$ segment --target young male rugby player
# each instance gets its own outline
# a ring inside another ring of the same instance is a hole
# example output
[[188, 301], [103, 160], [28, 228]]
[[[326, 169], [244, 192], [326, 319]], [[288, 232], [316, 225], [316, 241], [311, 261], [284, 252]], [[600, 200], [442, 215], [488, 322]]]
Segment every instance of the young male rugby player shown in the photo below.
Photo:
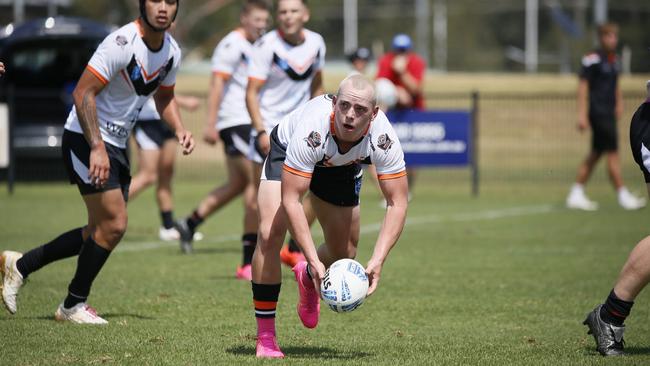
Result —
[[236, 271], [236, 278], [251, 280], [250, 264], [257, 239], [257, 209], [255, 199], [255, 185], [252, 178], [252, 163], [247, 159], [251, 132], [251, 120], [246, 107], [246, 89], [248, 81], [248, 70], [252, 55], [253, 43], [263, 35], [267, 27], [270, 14], [270, 6], [265, 0], [248, 0], [243, 3], [240, 15], [240, 27], [231, 32], [219, 42], [214, 51], [212, 59], [212, 75], [210, 92], [208, 100], [208, 115], [203, 137], [208, 144], [215, 145], [220, 138], [223, 143], [228, 171], [228, 180], [225, 184], [215, 188], [201, 201], [191, 214], [176, 224], [181, 235], [181, 250], [186, 253], [192, 252], [192, 241], [195, 230], [204, 220], [240, 194], [244, 194], [244, 232], [242, 238], [243, 259]]
[[179, 47], [166, 30], [175, 19], [178, 9], [178, 0], [140, 0], [140, 17], [107, 36], [92, 56], [73, 93], [74, 105], [66, 123], [62, 143], [62, 150], [71, 183], [77, 185], [87, 209], [88, 221], [85, 226], [65, 232], [53, 240], [22, 255], [12, 251], [4, 251], [0, 257], [0, 271], [2, 275], [2, 300], [11, 314], [17, 312], [17, 292], [28, 276], [49, 263], [69, 257], [78, 256], [76, 272], [68, 288], [68, 295], [55, 312], [56, 320], [85, 324], [107, 324], [106, 320], [100, 317], [86, 302], [93, 282], [111, 253], [124, 235], [127, 224], [126, 205], [130, 180], [126, 143], [140, 110], [149, 97], [153, 95], [160, 115], [172, 127], [185, 154], [191, 153], [194, 147], [192, 135], [183, 127], [177, 105], [174, 99], [174, 86], [181, 55]]
[[[361, 186], [361, 163], [375, 164], [379, 180], [379, 184], [387, 202], [387, 211], [371, 258], [367, 264], [366, 270], [370, 280], [369, 295], [376, 290], [383, 264], [400, 235], [406, 218], [408, 189], [403, 152], [395, 132], [384, 114], [377, 108], [374, 85], [362, 75], [351, 75], [341, 83], [337, 95], [316, 97], [282, 119], [270, 134], [270, 151], [264, 164], [258, 195], [260, 219], [259, 240], [253, 259], [252, 287], [257, 327], [256, 353], [258, 357], [280, 358], [285, 356], [277, 345], [275, 325], [275, 313], [281, 285], [281, 266], [279, 253], [288, 227], [307, 259], [293, 267], [299, 290], [298, 314], [305, 328], [317, 327], [320, 309], [319, 287], [326, 268], [340, 258], [355, 258], [360, 228], [359, 193]], [[311, 191], [313, 208], [323, 229], [325, 243], [316, 249], [301, 202], [303, 195]]]
[[[650, 281], [650, 235], [639, 242], [630, 254], [620, 273], [617, 281], [603, 304], [597, 306], [587, 317], [583, 324], [587, 325], [589, 329], [588, 333], [593, 335], [596, 342], [598, 352], [605, 356], [615, 356], [624, 354], [624, 343], [623, 336], [625, 329], [624, 322], [630, 313], [636, 297], [646, 286]], [[647, 86], [648, 94], [647, 100], [638, 108], [632, 119], [630, 127], [630, 143], [634, 159], [643, 173], [649, 196], [650, 193], [650, 80]]]
[[[261, 38], [255, 45], [249, 71], [249, 79], [246, 96], [247, 107], [252, 121], [252, 127], [249, 159], [253, 160], [255, 184], [258, 184], [264, 157], [268, 154], [270, 145], [269, 134], [280, 119], [311, 98], [324, 93], [322, 78], [326, 49], [322, 36], [303, 27], [309, 20], [310, 14], [305, 0], [278, 0], [277, 5], [277, 19], [278, 27]], [[281, 254], [284, 262], [292, 266], [304, 258], [295, 244], [284, 248]], [[306, 200], [306, 208], [311, 222], [314, 218], [309, 208], [309, 200]]]

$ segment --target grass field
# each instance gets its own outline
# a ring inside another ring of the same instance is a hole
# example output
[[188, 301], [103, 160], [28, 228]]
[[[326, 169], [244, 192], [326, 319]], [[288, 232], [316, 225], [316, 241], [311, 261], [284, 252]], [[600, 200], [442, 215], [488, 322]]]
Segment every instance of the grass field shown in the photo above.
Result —
[[[606, 360], [595, 353], [593, 343], [581, 323], [586, 313], [607, 295], [631, 247], [647, 233], [647, 211], [625, 212], [619, 209], [608, 186], [599, 182], [590, 187], [590, 194], [602, 204], [599, 212], [590, 213], [568, 211], [561, 206], [566, 186], [541, 184], [524, 188], [497, 182], [478, 198], [470, 198], [466, 184], [445, 185], [433, 171], [422, 174], [409, 211], [409, 220], [400, 241], [386, 263], [378, 292], [353, 314], [338, 315], [324, 308], [317, 330], [305, 330], [295, 314], [296, 286], [287, 269], [278, 312], [279, 340], [287, 356], [286, 364], [357, 364], [388, 365], [459, 364], [528, 365], [647, 364], [650, 360], [650, 328], [649, 293], [642, 293], [627, 325], [628, 357]], [[117, 251], [112, 255], [94, 285], [90, 303], [111, 322], [104, 328], [55, 323], [52, 314], [64, 296], [76, 262], [71, 259], [55, 263], [32, 275], [20, 294], [18, 315], [0, 314], [1, 365], [126, 364], [138, 365], [267, 364], [254, 358], [254, 323], [250, 285], [234, 279], [234, 269], [240, 259], [239, 236], [241, 211], [239, 201], [219, 213], [201, 227], [207, 238], [197, 244], [194, 256], [181, 255], [176, 245], [156, 241], [158, 220], [153, 196], [147, 193], [130, 204], [129, 231]], [[0, 249], [26, 250], [84, 222], [84, 209], [75, 187], [61, 184], [20, 184], [12, 197], [0, 191]], [[358, 259], [364, 264], [369, 257], [383, 212], [378, 205], [377, 193], [369, 183], [363, 191], [363, 227]], [[176, 185], [177, 214], [187, 213], [211, 185], [183, 180]]]

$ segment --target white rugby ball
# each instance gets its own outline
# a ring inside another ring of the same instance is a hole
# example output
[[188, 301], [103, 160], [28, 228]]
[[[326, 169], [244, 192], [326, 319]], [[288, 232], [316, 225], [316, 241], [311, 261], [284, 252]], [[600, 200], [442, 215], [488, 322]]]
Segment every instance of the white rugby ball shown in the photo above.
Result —
[[327, 270], [321, 283], [321, 298], [334, 312], [349, 312], [354, 310], [362, 304], [366, 297], [369, 286], [369, 281], [364, 268], [361, 264], [354, 260], [350, 259], [342, 259], [333, 263]]
[[397, 103], [397, 90], [395, 86], [389, 79], [383, 78], [378, 78], [375, 82], [376, 95], [377, 103], [381, 107], [388, 109], [393, 108]]

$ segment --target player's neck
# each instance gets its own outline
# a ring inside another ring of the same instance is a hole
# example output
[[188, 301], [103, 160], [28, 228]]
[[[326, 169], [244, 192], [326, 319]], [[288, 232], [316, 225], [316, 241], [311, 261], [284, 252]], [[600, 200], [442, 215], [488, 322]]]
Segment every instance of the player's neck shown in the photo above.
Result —
[[153, 51], [160, 50], [163, 44], [166, 31], [157, 31], [152, 28], [147, 24], [139, 18], [137, 22], [136, 22], [139, 28], [141, 37], [143, 41], [149, 49]]
[[292, 34], [288, 34], [283, 32], [279, 29], [278, 28], [278, 33], [280, 36], [285, 42], [294, 46], [297, 46], [301, 44], [305, 41], [304, 33], [302, 29]]

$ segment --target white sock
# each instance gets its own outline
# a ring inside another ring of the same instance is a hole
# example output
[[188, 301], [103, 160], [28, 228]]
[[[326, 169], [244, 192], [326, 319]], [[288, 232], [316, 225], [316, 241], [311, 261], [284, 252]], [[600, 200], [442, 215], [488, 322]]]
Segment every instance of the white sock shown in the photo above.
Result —
[[577, 194], [584, 195], [584, 185], [579, 183], [574, 183], [571, 189], [571, 190], [570, 194], [573, 195]]

